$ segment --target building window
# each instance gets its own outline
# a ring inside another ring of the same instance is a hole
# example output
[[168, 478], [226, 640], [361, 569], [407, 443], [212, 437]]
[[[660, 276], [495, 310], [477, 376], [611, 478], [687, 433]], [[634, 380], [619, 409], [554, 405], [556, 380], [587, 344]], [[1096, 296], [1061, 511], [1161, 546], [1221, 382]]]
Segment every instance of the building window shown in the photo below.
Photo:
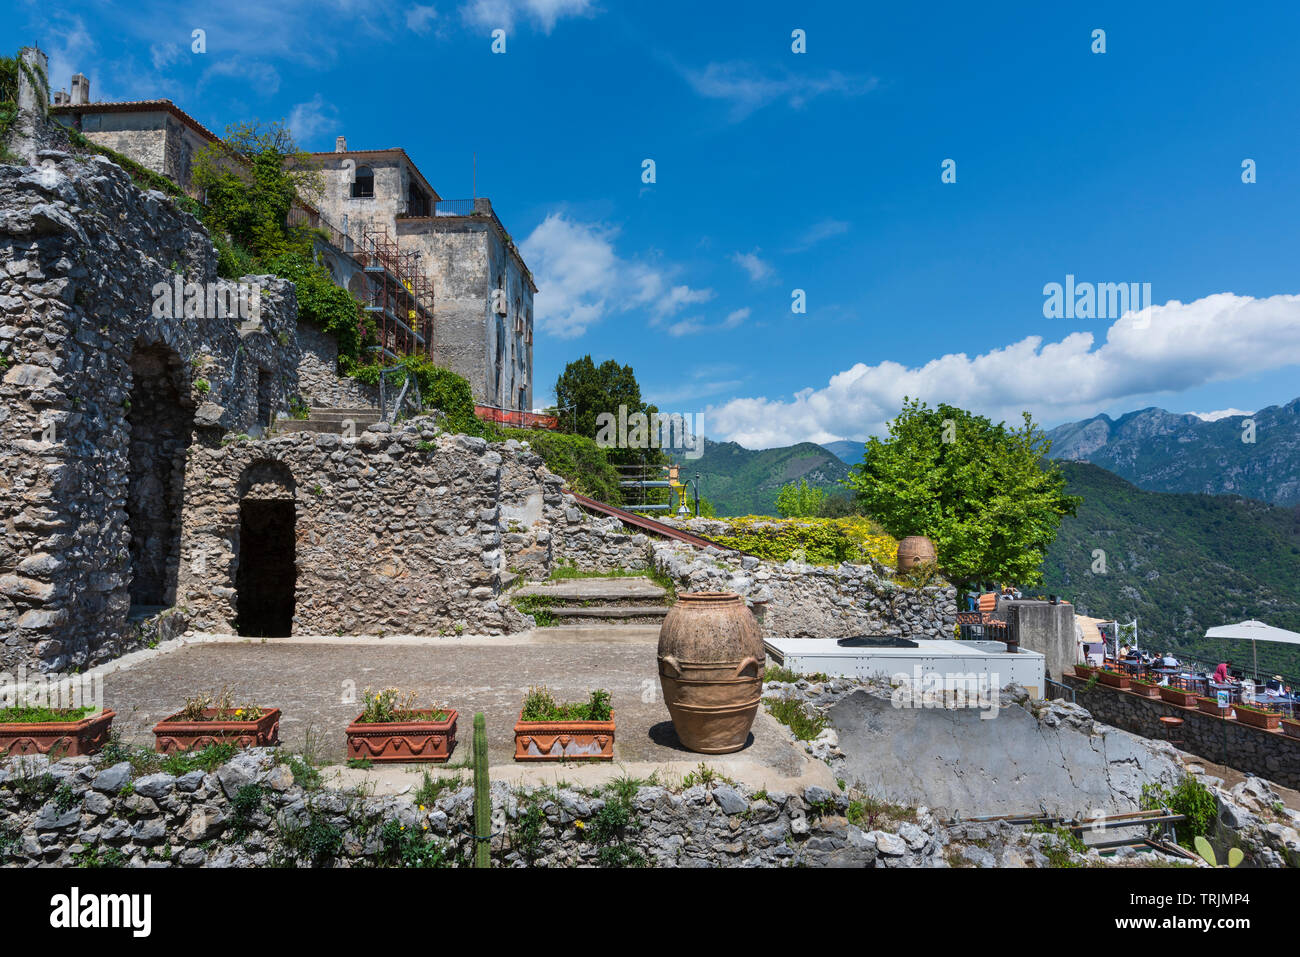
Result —
[[356, 170], [351, 194], [353, 198], [365, 198], [374, 196], [374, 174], [372, 168], [365, 166], [359, 166]]

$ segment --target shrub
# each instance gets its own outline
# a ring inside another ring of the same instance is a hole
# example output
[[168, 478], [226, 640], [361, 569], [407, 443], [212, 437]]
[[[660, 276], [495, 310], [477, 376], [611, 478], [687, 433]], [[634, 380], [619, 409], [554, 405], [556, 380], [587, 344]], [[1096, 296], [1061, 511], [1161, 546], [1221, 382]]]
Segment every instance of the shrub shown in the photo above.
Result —
[[592, 439], [577, 435], [517, 429], [503, 429], [503, 437], [527, 441], [551, 471], [565, 478], [570, 489], [609, 504], [617, 505], [623, 502], [618, 484], [619, 476], [604, 451]]
[[868, 518], [854, 517], [835, 519], [810, 518], [781, 519], [759, 516], [745, 516], [727, 519], [728, 532], [712, 536], [719, 544], [746, 552], [769, 561], [786, 561], [792, 558], [811, 564], [838, 564], [842, 562], [895, 564], [898, 543]]

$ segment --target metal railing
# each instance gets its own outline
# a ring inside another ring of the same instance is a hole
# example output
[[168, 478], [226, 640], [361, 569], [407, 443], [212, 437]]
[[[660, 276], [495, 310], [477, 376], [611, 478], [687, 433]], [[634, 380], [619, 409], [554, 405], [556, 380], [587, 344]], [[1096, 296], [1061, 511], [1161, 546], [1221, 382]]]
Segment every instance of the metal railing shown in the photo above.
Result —
[[475, 214], [477, 199], [455, 199], [453, 200], [440, 200], [435, 203], [434, 216], [467, 216]]

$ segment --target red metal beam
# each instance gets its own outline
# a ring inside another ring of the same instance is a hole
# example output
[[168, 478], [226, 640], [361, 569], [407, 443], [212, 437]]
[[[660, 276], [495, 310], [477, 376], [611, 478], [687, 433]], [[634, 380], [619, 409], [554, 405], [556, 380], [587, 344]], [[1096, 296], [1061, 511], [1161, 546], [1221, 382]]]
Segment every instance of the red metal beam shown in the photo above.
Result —
[[711, 547], [726, 551], [738, 551], [705, 538], [646, 517], [599, 501], [566, 488], [567, 493], [572, 495], [578, 503], [587, 508], [619, 519], [625, 523], [649, 532], [702, 548]]

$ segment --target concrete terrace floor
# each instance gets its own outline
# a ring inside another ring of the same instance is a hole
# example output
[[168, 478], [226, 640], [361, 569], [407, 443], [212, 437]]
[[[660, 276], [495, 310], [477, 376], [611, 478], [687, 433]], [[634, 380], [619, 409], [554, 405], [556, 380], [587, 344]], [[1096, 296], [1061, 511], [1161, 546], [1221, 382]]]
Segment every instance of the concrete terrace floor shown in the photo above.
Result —
[[[516, 635], [492, 637], [305, 637], [257, 639], [202, 634], [174, 641], [103, 666], [105, 705], [118, 713], [113, 726], [129, 742], [153, 747], [152, 725], [182, 707], [186, 696], [231, 685], [237, 700], [281, 708], [281, 745], [301, 752], [310, 730], [319, 758], [334, 765], [326, 779], [341, 785], [366, 784], [380, 794], [399, 793], [419, 783], [421, 771], [467, 767], [471, 749], [473, 713], [485, 712], [492, 779], [536, 783], [597, 784], [626, 773], [675, 781], [703, 763], [751, 787], [795, 792], [812, 783], [836, 789], [828, 766], [808, 756], [785, 729], [760, 708], [748, 745], [734, 754], [707, 756], [685, 750], [678, 742], [660, 692], [656, 663], [658, 625], [591, 625], [538, 629]], [[457, 746], [448, 765], [420, 764], [377, 765], [367, 772], [343, 766], [345, 727], [360, 713], [360, 704], [343, 702], [350, 687], [358, 702], [365, 687], [416, 691], [421, 706], [453, 707], [459, 712]], [[606, 688], [612, 696], [617, 728], [614, 762], [514, 763], [513, 728], [524, 692], [533, 685], [548, 685], [560, 700], [585, 700], [591, 688]]]

